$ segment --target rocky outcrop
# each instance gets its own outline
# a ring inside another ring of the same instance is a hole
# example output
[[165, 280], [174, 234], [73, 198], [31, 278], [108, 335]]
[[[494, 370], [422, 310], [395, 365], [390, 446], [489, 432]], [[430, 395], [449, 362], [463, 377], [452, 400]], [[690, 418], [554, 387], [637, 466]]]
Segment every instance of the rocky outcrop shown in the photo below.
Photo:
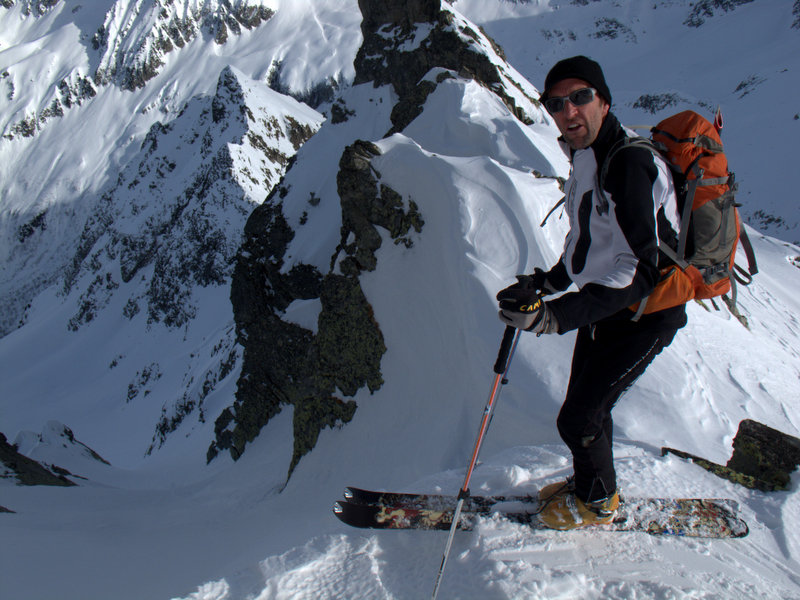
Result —
[[[287, 406], [293, 409], [294, 449], [289, 471], [290, 475], [302, 457], [313, 448], [322, 429], [348, 423], [356, 411], [356, 402], [347, 399], [365, 387], [372, 393], [384, 383], [379, 365], [386, 349], [381, 331], [359, 282], [359, 274], [377, 268], [375, 252], [383, 242], [378, 227], [385, 229], [396, 243], [411, 245], [410, 232], [422, 230], [423, 222], [414, 202], [405, 203], [399, 195], [378, 181], [379, 176], [370, 165], [370, 159], [379, 153], [376, 145], [359, 140], [346, 148], [340, 160], [337, 185], [342, 215], [341, 241], [331, 259], [331, 269], [325, 274], [309, 264], [298, 263], [286, 270], [286, 251], [295, 234], [283, 214], [280, 188], [250, 216], [246, 228], [246, 240], [238, 254], [231, 292], [239, 342], [245, 349], [236, 402], [215, 421], [216, 438], [207, 455], [210, 461], [223, 449], [237, 459], [266, 423]], [[291, 304], [297, 301], [319, 302], [316, 332], [282, 318]]]
[[[202, 33], [206, 33], [218, 44], [225, 44], [230, 34], [237, 35], [244, 29], [251, 29], [270, 19], [275, 13], [262, 5], [250, 5], [246, 3], [204, 2], [188, 5], [170, 0], [155, 0], [147, 5], [141, 5], [137, 10], [124, 12], [124, 19], [120, 18], [118, 6], [112, 7], [106, 15], [105, 21], [92, 38], [92, 46], [101, 56], [100, 63], [94, 74], [94, 81], [98, 84], [114, 83], [125, 89], [132, 90], [142, 87], [160, 71], [167, 54], [186, 45], [191, 40]], [[132, 45], [126, 36], [130, 31], [142, 28], [149, 33]]]
[[800, 465], [800, 439], [777, 430], [751, 419], [747, 419], [740, 422], [738, 430], [733, 440], [733, 454], [725, 465], [718, 464], [693, 454], [667, 447], [662, 447], [662, 456], [670, 453], [690, 460], [695, 464], [720, 477], [746, 487], [764, 492], [788, 490], [791, 485], [792, 474]]
[[[38, 111], [32, 112], [22, 119], [8, 126], [2, 137], [9, 140], [19, 137], [32, 137], [40, 130], [53, 118], [62, 117], [66, 111], [74, 106], [78, 106], [97, 95], [95, 86], [89, 77], [74, 72], [70, 77], [61, 79], [52, 91], [45, 107]], [[16, 92], [13, 83], [10, 79], [7, 83], [8, 89], [7, 95], [9, 99], [13, 99]], [[10, 74], [5, 70], [0, 76], [0, 80], [8, 79]]]
[[753, 2], [753, 0], [699, 0], [692, 4], [692, 9], [684, 24], [690, 27], [699, 27], [703, 25], [707, 19], [716, 15], [714, 14], [728, 12], [734, 10], [741, 5]]
[[[16, 2], [21, 6], [23, 15], [33, 15], [37, 17], [42, 16], [58, 3], [61, 0], [24, 0]], [[0, 5], [6, 8], [10, 8], [15, 4], [15, 0], [0, 0]]]
[[[355, 83], [373, 82], [375, 86], [391, 84], [400, 98], [392, 114], [393, 127], [387, 134], [402, 131], [422, 110], [425, 99], [436, 88], [436, 83], [422, 78], [432, 69], [437, 68], [449, 70], [478, 82], [497, 94], [515, 115], [524, 122], [531, 123], [533, 119], [514, 97], [520, 93], [536, 106], [538, 100], [525, 90], [504, 65], [504, 55], [499, 46], [484, 33], [456, 17], [454, 13], [441, 9], [440, 0], [420, 0], [408, 3], [393, 2], [389, 0], [360, 0], [359, 4], [365, 17], [362, 23], [363, 42], [355, 61], [356, 72]], [[517, 89], [511, 94], [510, 87]]]
[[0, 433], [0, 461], [7, 470], [6, 474], [0, 473], [0, 477], [12, 477], [16, 479], [19, 485], [28, 485], [71, 486], [77, 485], [66, 477], [69, 473], [56, 467], [49, 469], [38, 462], [19, 453], [16, 447], [10, 444], [4, 434]]
[[353, 145], [347, 147], [340, 160], [337, 181], [342, 210], [342, 242], [339, 249], [345, 254], [340, 263], [340, 269], [344, 274], [357, 276], [363, 271], [373, 271], [377, 265], [375, 253], [382, 243], [378, 227], [384, 228], [395, 242], [410, 246], [412, 242], [408, 235], [412, 229], [420, 233], [424, 222], [416, 204], [411, 200], [406, 208], [400, 195], [384, 184], [379, 184], [376, 178], [380, 176], [371, 165], [371, 159], [379, 154], [379, 149], [373, 143], [357, 140]]
[[752, 476], [759, 481], [764, 482], [773, 489], [788, 490], [791, 484], [791, 475], [800, 465], [800, 439], [769, 427], [753, 420], [748, 419], [741, 422], [733, 442], [733, 453], [726, 466], [730, 470]]

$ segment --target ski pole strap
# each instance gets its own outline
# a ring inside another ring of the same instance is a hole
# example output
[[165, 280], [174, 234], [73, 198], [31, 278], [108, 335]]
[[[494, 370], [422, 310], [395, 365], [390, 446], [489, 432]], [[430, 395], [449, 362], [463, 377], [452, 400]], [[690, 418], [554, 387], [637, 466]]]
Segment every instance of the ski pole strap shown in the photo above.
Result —
[[506, 326], [506, 327], [495, 364], [493, 369], [496, 374], [502, 375], [506, 370], [509, 354], [514, 340], [516, 329], [510, 326]]
[[566, 196], [563, 196], [548, 212], [540, 224], [540, 227], [544, 227], [548, 219], [552, 214], [554, 212], [563, 204], [565, 204], [566, 200]]
[[[742, 282], [745, 285], [749, 284], [752, 279], [752, 276], [758, 273], [758, 269], [752, 244], [747, 234], [743, 225], [740, 227], [740, 235], [739, 242], [741, 243], [747, 259], [748, 265], [749, 280]], [[743, 269], [739, 268], [737, 270], [743, 271]]]

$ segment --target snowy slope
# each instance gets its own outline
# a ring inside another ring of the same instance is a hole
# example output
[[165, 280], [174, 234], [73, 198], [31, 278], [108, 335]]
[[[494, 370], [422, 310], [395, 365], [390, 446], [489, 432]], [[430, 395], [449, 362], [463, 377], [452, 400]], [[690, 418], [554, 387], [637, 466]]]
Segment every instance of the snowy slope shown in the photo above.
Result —
[[[56, 282], [78, 243], [78, 235], [97, 201], [137, 151], [153, 124], [174, 120], [188, 101], [213, 94], [221, 71], [228, 65], [265, 86], [269, 80], [282, 91], [304, 96], [319, 88], [353, 80], [353, 58], [360, 43], [360, 16], [355, 2], [295, 0], [288, 2], [219, 3], [215, 0], [171, 3], [98, 0], [87, 3], [64, 0], [39, 9], [30, 9], [36, 3], [20, 2], [0, 5], [0, 192], [3, 202], [0, 214], [0, 303], [0, 334], [19, 326], [26, 305], [42, 290]], [[242, 27], [223, 44], [217, 43], [208, 29], [231, 11], [251, 5], [276, 11], [273, 17], [255, 28]], [[141, 72], [143, 63], [161, 64], [143, 87], [130, 91], [115, 81], [95, 80], [104, 67], [118, 74], [123, 68], [108, 66], [114, 60]], [[169, 52], [151, 46], [146, 36], [157, 23], [166, 30], [176, 23], [188, 31], [180, 47], [174, 44]], [[105, 31], [106, 45], [92, 43], [99, 30]], [[303, 29], [303, 37], [289, 33]], [[148, 53], [137, 52], [147, 45]]]
[[[316, 449], [304, 458], [281, 493], [292, 448], [290, 407], [271, 420], [236, 463], [226, 456], [204, 464], [214, 416], [234, 396], [235, 374], [222, 378], [204, 406], [209, 419], [187, 421], [163, 447], [143, 458], [165, 399], [188, 387], [201, 390], [204, 375], [217, 369], [221, 346], [231, 352], [231, 311], [226, 287], [200, 288], [197, 314], [183, 330], [129, 328], [121, 316], [128, 295], [114, 293], [107, 309], [73, 336], [65, 327], [76, 310], [52, 289], [35, 300], [26, 325], [1, 340], [4, 388], [0, 428], [30, 457], [69, 468], [81, 485], [70, 489], [24, 488], [0, 479], [0, 504], [18, 512], [0, 515], [0, 596], [12, 598], [186, 598], [210, 600], [257, 598], [417, 598], [429, 596], [445, 540], [444, 534], [357, 531], [341, 525], [329, 511], [344, 485], [453, 493], [459, 488], [485, 399], [502, 327], [495, 315], [494, 293], [516, 274], [555, 261], [565, 224], [554, 215], [543, 230], [538, 221], [561, 195], [555, 180], [532, 176], [531, 171], [566, 175], [567, 164], [555, 147], [555, 130], [544, 119], [525, 127], [493, 93], [458, 74], [442, 83], [426, 101], [424, 112], [401, 133], [385, 139], [394, 92], [365, 83], [339, 92], [355, 116], [343, 124], [327, 125], [301, 149], [286, 181], [298, 198], [335, 196], [335, 177], [341, 149], [356, 139], [373, 140], [383, 153], [372, 162], [382, 181], [417, 204], [426, 224], [410, 246], [395, 245], [385, 233], [376, 270], [363, 275], [362, 284], [388, 347], [382, 362], [383, 387], [375, 393], [358, 391], [355, 419], [344, 427], [322, 431]], [[618, 466], [623, 489], [631, 494], [724, 496], [738, 499], [752, 530], [747, 539], [731, 541], [660, 539], [634, 534], [532, 532], [510, 524], [488, 520], [474, 533], [457, 535], [441, 598], [795, 598], [800, 596], [800, 498], [796, 473], [791, 491], [766, 495], [735, 486], [675, 457], [659, 457], [660, 445], [677, 447], [725, 463], [739, 420], [751, 417], [798, 436], [797, 399], [800, 395], [799, 248], [751, 230], [762, 271], [751, 287], [740, 291], [739, 306], [750, 322], [749, 331], [728, 314], [690, 305], [690, 323], [616, 409]], [[568, 373], [572, 335], [523, 338], [472, 484], [473, 491], [526, 493], [569, 473], [569, 457], [553, 426]], [[554, 20], [546, 1], [528, 5], [496, 2], [493, 9], [471, 8], [504, 46], [513, 64], [537, 84], [545, 73], [513, 58], [519, 20], [530, 31], [531, 10]], [[323, 201], [300, 232], [290, 253], [324, 267], [339, 236], [340, 215]], [[593, 39], [565, 49], [616, 57], [618, 42]], [[359, 19], [330, 12], [338, 43]], [[615, 3], [597, 3], [573, 18], [591, 29], [596, 10], [616, 11]], [[286, 315], [313, 329], [314, 308], [297, 304]], [[159, 377], [141, 377], [153, 354], [162, 357]], [[677, 16], [687, 13], [686, 3], [657, 3]], [[312, 53], [314, 66], [322, 63], [320, 50], [310, 44], [303, 49]], [[80, 442], [97, 451], [110, 465], [97, 461]], [[285, 209], [299, 223], [303, 206]], [[739, 18], [748, 5], [717, 18]], [[55, 418], [75, 432], [71, 441]], [[563, 11], [585, 9], [563, 4]]]

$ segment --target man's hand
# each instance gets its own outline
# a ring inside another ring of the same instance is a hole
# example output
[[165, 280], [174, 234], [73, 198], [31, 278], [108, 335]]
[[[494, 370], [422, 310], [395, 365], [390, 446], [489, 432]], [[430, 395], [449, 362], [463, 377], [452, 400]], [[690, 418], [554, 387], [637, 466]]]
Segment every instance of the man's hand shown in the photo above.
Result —
[[522, 287], [524, 282], [522, 278], [527, 276], [518, 276], [518, 283], [503, 290], [497, 294], [500, 309], [499, 317], [505, 324], [516, 328], [534, 332], [538, 335], [557, 332], [558, 328], [557, 320], [553, 317], [552, 313], [535, 289]]

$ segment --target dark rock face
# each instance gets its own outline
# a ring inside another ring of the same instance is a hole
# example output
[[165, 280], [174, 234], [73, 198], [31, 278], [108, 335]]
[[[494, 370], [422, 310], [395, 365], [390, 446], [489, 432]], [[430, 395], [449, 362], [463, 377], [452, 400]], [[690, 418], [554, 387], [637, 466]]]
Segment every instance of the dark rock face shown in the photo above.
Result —
[[[385, 185], [378, 186], [370, 160], [379, 153], [378, 147], [371, 143], [359, 140], [345, 149], [340, 161], [337, 182], [342, 208], [342, 249], [346, 254], [341, 263], [341, 272], [358, 277], [361, 271], [373, 271], [378, 264], [374, 253], [381, 245], [381, 238], [376, 226], [384, 227], [396, 242], [411, 246], [411, 240], [407, 236], [412, 228], [419, 233], [422, 229], [423, 221], [416, 204], [410, 200], [408, 210], [404, 209], [401, 196]], [[346, 242], [352, 232], [353, 242]]]
[[[236, 460], [265, 424], [287, 405], [293, 408], [294, 449], [289, 475], [303, 456], [313, 448], [322, 429], [350, 422], [356, 410], [356, 402], [338, 397], [352, 397], [364, 386], [372, 393], [384, 384], [379, 364], [386, 349], [381, 331], [359, 282], [360, 273], [376, 269], [375, 252], [383, 242], [376, 227], [385, 228], [397, 244], [411, 245], [410, 230], [421, 231], [423, 220], [412, 200], [406, 208], [401, 197], [379, 181], [369, 161], [380, 152], [373, 143], [358, 141], [344, 149], [336, 182], [342, 210], [341, 241], [331, 259], [331, 270], [323, 275], [315, 266], [299, 263], [285, 271], [285, 253], [295, 234], [283, 216], [280, 187], [249, 218], [233, 278], [231, 294], [239, 342], [245, 349], [235, 404], [220, 415], [215, 424], [216, 438], [209, 449], [208, 460], [227, 449]], [[320, 307], [316, 333], [281, 318], [284, 311], [296, 300], [318, 300]]]
[[708, 18], [715, 16], [715, 14], [729, 12], [734, 10], [740, 6], [751, 2], [754, 0], [700, 0], [693, 3], [691, 12], [684, 22], [685, 25], [696, 28], [702, 26]]
[[788, 490], [790, 486], [792, 473], [800, 466], [800, 439], [779, 431], [753, 420], [747, 419], [740, 422], [738, 430], [733, 442], [733, 453], [726, 465], [717, 464], [701, 457], [671, 448], [662, 448], [662, 455], [669, 453], [692, 460], [696, 464], [720, 477], [746, 487], [764, 492]]
[[[467, 26], [455, 22], [453, 13], [441, 9], [439, 1], [422, 1], [406, 5], [385, 0], [360, 0], [365, 17], [362, 26], [364, 40], [355, 60], [356, 74], [354, 84], [372, 81], [375, 86], [391, 84], [400, 98], [392, 114], [393, 127], [386, 135], [401, 131], [421, 112], [425, 99], [437, 86], [429, 80], [422, 80], [423, 76], [435, 67], [449, 70], [480, 83], [497, 95], [522, 122], [531, 123], [532, 119], [519, 107], [504, 87], [501, 67], [491, 61], [480, 43], [485, 40], [500, 59], [504, 58], [502, 49], [487, 36]], [[429, 35], [411, 50], [408, 45], [418, 34], [418, 27], [423, 20], [430, 29]]]
[[791, 481], [791, 474], [800, 464], [800, 439], [784, 433], [752, 420], [742, 420], [733, 442], [733, 454], [726, 467], [736, 472], [751, 476], [760, 481], [765, 482], [770, 489], [781, 490], [789, 489]]

